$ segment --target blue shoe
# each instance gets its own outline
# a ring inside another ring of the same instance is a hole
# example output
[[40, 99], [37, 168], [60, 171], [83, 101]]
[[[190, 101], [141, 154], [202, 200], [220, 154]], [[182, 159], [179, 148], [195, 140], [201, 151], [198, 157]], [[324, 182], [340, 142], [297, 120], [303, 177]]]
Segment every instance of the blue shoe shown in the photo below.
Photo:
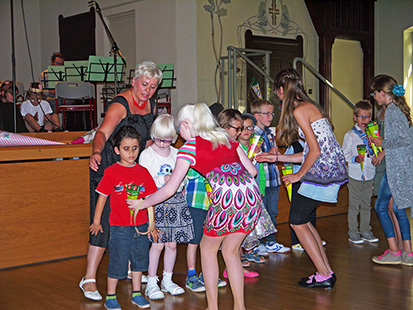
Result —
[[279, 243], [275, 242], [270, 242], [265, 245], [265, 246], [268, 252], [271, 253], [286, 254], [291, 252], [291, 248], [285, 246]]
[[[219, 278], [218, 279], [218, 288], [221, 288], [226, 286], [227, 284], [227, 282]], [[204, 282], [203, 275], [204, 274], [200, 273], [199, 279], [202, 284], [205, 285]]]
[[150, 302], [147, 300], [140, 294], [132, 298], [131, 303], [139, 307], [140, 308], [149, 308], [150, 306]]
[[197, 275], [193, 275], [195, 276], [187, 277], [186, 280], [186, 288], [187, 288], [194, 292], [205, 292], [205, 286], [203, 282], [201, 282]]
[[106, 309], [113, 310], [121, 310], [121, 307], [116, 298], [112, 298], [114, 299], [106, 299], [104, 305]]

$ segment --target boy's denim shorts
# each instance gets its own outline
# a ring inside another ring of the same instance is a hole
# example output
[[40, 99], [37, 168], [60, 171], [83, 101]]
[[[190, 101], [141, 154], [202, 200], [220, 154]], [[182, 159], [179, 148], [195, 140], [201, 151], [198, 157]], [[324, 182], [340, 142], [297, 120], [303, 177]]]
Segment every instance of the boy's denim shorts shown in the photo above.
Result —
[[[123, 279], [127, 278], [128, 268], [128, 262], [130, 261], [132, 271], [138, 271], [143, 272], [148, 270], [149, 260], [149, 253], [150, 243], [147, 235], [138, 235], [135, 229], [135, 226], [111, 226], [110, 229], [109, 250], [109, 254], [108, 277], [118, 279]], [[137, 225], [138, 230], [144, 232], [148, 230], [148, 223]]]

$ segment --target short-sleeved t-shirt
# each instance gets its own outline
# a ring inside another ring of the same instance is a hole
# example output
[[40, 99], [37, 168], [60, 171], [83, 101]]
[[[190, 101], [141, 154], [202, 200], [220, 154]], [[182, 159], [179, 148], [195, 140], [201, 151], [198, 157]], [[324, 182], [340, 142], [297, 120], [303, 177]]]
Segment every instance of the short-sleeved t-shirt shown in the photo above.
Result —
[[126, 185], [133, 184], [142, 185], [139, 195], [139, 198], [143, 198], [150, 195], [155, 192], [157, 188], [152, 178], [147, 169], [137, 164], [131, 167], [122, 166], [119, 162], [112, 165], [105, 169], [103, 177], [96, 190], [99, 194], [106, 196], [110, 195], [111, 211], [109, 219], [110, 225], [115, 226], [129, 226], [140, 225], [148, 222], [148, 217], [147, 210], [140, 210], [136, 218], [136, 222], [132, 224], [130, 211], [126, 202], [127, 197], [126, 190]]
[[22, 102], [21, 109], [21, 113], [23, 117], [23, 118], [28, 114], [32, 115], [34, 117], [37, 112], [38, 119], [37, 122], [39, 126], [43, 126], [44, 124], [44, 115], [51, 114], [53, 113], [52, 109], [49, 103], [50, 102], [44, 101], [46, 100], [41, 100], [39, 105], [35, 106], [29, 100]]
[[237, 150], [239, 143], [235, 141], [230, 141], [231, 147], [230, 149], [225, 145], [220, 145], [214, 149], [212, 143], [198, 136], [194, 139], [188, 140], [180, 149], [177, 156], [177, 159], [181, 158], [188, 161], [191, 167], [195, 169], [204, 176], [213, 169], [222, 165], [241, 161], [240, 160]]

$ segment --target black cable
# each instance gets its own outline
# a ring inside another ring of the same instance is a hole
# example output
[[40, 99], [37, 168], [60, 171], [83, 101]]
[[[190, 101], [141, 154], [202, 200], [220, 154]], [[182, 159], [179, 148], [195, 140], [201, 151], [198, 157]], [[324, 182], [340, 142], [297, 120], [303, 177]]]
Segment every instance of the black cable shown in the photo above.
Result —
[[28, 51], [30, 63], [31, 72], [32, 78], [32, 82], [35, 82], [34, 78], [34, 74], [33, 67], [32, 58], [30, 49], [29, 44], [27, 32], [26, 21], [25, 17], [24, 10], [23, 0], [21, 0], [21, 4], [22, 14], [23, 21], [25, 33], [26, 43]]
[[[28, 37], [26, 23], [25, 15], [24, 10], [23, 0], [21, 0], [21, 3], [22, 15], [24, 27], [26, 42], [30, 62], [30, 66], [32, 78], [32, 82], [33, 84], [36, 83], [34, 78], [34, 74], [33, 65], [30, 47]], [[54, 123], [47, 115], [44, 111], [41, 104], [41, 100], [37, 99], [39, 105], [46, 119], [54, 126], [58, 128], [60, 127], [60, 126]]]

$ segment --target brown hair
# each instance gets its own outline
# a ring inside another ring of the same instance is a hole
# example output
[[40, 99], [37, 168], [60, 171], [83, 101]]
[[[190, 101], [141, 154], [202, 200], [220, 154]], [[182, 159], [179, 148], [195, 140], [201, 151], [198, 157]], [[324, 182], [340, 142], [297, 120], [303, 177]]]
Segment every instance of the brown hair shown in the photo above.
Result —
[[308, 97], [301, 78], [298, 72], [292, 68], [288, 68], [280, 71], [275, 77], [274, 82], [275, 89], [279, 89], [283, 86], [283, 97], [281, 114], [279, 123], [277, 127], [277, 132], [276, 140], [277, 145], [291, 145], [294, 141], [298, 141], [299, 137], [298, 132], [298, 124], [293, 116], [293, 112], [295, 108], [294, 104], [296, 101], [301, 102], [308, 102], [314, 105], [329, 122], [332, 125], [331, 121], [321, 106]]
[[370, 102], [365, 100], [359, 100], [355, 105], [353, 109], [353, 113], [356, 117], [357, 115], [357, 114], [360, 110], [371, 111], [372, 111], [372, 106]]
[[225, 129], [231, 126], [233, 122], [238, 120], [242, 122], [243, 122], [243, 118], [241, 113], [238, 110], [234, 109], [225, 109], [219, 113], [217, 119], [219, 126]]
[[383, 74], [382, 75], [378, 75], [373, 78], [370, 84], [371, 91], [379, 91], [377, 92], [383, 91], [390, 96], [391, 96], [392, 100], [397, 107], [399, 107], [402, 112], [406, 117], [410, 128], [412, 126], [412, 122], [411, 111], [410, 107], [407, 103], [404, 95], [399, 96], [392, 92], [394, 88], [397, 84], [397, 81], [393, 77]]

